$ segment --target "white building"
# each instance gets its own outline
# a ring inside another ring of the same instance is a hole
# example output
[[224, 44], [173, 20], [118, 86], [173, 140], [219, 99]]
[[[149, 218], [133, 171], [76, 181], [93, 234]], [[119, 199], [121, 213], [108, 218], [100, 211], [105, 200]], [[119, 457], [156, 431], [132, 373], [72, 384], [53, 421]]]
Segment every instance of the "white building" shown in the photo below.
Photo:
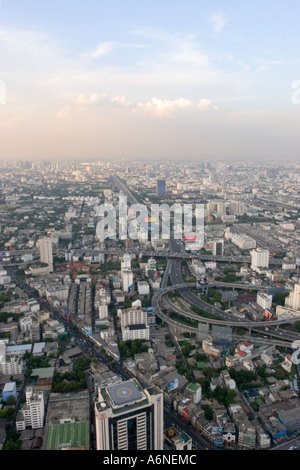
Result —
[[9, 276], [7, 275], [7, 271], [5, 270], [0, 270], [0, 285], [6, 285], [11, 283], [11, 276]]
[[48, 264], [50, 272], [53, 272], [53, 256], [52, 245], [52, 241], [50, 238], [44, 237], [38, 240], [39, 247], [40, 253], [40, 262]]
[[148, 315], [146, 310], [138, 308], [131, 308], [127, 309], [121, 310], [118, 312], [122, 329], [130, 325], [144, 324], [147, 325]]
[[192, 398], [194, 404], [199, 404], [202, 398], [202, 388], [200, 384], [194, 383], [189, 383], [186, 388], [185, 393], [187, 396]]
[[287, 307], [297, 311], [300, 310], [300, 283], [294, 285], [294, 289], [285, 300], [285, 307]]
[[59, 286], [55, 287], [48, 287], [45, 292], [46, 296], [46, 298], [48, 301], [50, 297], [54, 297], [58, 299], [59, 301], [63, 301], [68, 300], [69, 289], [68, 286]]
[[121, 260], [121, 272], [123, 272], [123, 270], [130, 270], [131, 268], [131, 256], [128, 254], [124, 254], [123, 258]]
[[130, 288], [133, 284], [133, 274], [131, 270], [132, 269], [125, 269], [125, 267], [122, 271], [122, 287], [124, 292], [129, 292]]
[[150, 291], [150, 289], [149, 285], [147, 281], [141, 281], [139, 282], [138, 283], [138, 294], [141, 295], [149, 295]]
[[150, 329], [149, 325], [131, 325], [122, 329], [122, 337], [123, 341], [132, 341], [137, 339], [144, 340], [149, 340], [150, 338]]
[[104, 301], [100, 303], [99, 308], [99, 319], [102, 320], [108, 317], [108, 306], [106, 302]]
[[262, 308], [265, 310], [270, 310], [272, 306], [272, 302], [273, 296], [263, 292], [258, 292], [257, 297], [257, 304]]
[[150, 336], [150, 328], [148, 324], [148, 316], [147, 311], [140, 308], [130, 308], [119, 312], [119, 316], [121, 325], [122, 337], [123, 341], [134, 340], [136, 339], [149, 340]]
[[[249, 249], [256, 248], [256, 240], [244, 234], [231, 234], [231, 242], [237, 246], [242, 250], [247, 250]], [[226, 237], [226, 232], [225, 234], [225, 239]]]
[[6, 358], [1, 362], [0, 360], [0, 371], [2, 374], [11, 376], [14, 375], [21, 375], [23, 371], [23, 360], [21, 357], [15, 356], [11, 356]]
[[16, 422], [16, 427], [17, 431], [21, 431], [26, 429], [26, 427], [30, 427], [33, 429], [38, 429], [43, 427], [45, 410], [43, 391], [34, 392], [33, 387], [26, 387], [26, 404], [18, 414]]
[[6, 357], [6, 343], [2, 340], [0, 340], [0, 365], [5, 363]]
[[269, 250], [264, 250], [260, 248], [251, 251], [251, 269], [257, 272], [260, 272], [266, 270], [269, 266]]

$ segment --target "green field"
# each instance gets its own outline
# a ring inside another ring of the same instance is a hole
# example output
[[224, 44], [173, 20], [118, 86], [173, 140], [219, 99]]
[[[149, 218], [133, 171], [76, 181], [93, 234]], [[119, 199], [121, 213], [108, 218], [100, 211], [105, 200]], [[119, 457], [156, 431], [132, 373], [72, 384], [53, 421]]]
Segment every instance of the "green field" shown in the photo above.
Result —
[[78, 448], [85, 447], [89, 446], [89, 422], [80, 422], [78, 423], [69, 423], [54, 425], [49, 426], [48, 431], [47, 445], [46, 450], [57, 450], [61, 444], [71, 444], [70, 448]]

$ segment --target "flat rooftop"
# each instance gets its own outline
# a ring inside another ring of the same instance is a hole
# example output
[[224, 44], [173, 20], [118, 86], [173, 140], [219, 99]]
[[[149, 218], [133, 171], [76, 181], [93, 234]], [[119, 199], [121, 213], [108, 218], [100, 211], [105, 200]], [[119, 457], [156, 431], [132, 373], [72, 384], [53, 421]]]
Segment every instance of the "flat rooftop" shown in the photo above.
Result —
[[112, 385], [107, 387], [106, 390], [107, 394], [109, 395], [112, 407], [120, 407], [128, 405], [144, 400], [146, 397], [139, 385], [133, 380], [129, 380], [124, 382]]

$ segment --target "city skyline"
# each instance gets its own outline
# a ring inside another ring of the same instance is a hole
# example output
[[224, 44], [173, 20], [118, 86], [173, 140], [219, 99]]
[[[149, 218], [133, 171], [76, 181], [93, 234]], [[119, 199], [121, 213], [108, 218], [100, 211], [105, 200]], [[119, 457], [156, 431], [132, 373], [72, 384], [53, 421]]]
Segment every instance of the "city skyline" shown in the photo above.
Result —
[[131, 0], [125, 3], [118, 0], [110, 2], [53, 2], [42, 5], [35, 0], [26, 2], [2, 0], [0, 8], [0, 58], [1, 64], [0, 81], [5, 92], [5, 104], [0, 104], [1, 160], [36, 159], [152, 159], [194, 160], [201, 159], [276, 159], [299, 160], [299, 125], [298, 82], [300, 78], [297, 45], [299, 3], [292, 1], [287, 5], [280, 1], [240, 5], [238, 1], [205, 3], [192, 0], [184, 4], [177, 1], [156, 1], [146, 4]]

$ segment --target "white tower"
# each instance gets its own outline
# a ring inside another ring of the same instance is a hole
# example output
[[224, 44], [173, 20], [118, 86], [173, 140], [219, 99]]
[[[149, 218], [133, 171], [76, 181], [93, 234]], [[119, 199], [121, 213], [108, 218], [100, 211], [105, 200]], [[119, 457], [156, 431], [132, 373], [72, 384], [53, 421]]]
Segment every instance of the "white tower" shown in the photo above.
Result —
[[39, 239], [40, 260], [43, 263], [49, 264], [50, 272], [53, 272], [53, 260], [52, 243], [51, 239], [46, 237], [42, 237], [44, 238]]

